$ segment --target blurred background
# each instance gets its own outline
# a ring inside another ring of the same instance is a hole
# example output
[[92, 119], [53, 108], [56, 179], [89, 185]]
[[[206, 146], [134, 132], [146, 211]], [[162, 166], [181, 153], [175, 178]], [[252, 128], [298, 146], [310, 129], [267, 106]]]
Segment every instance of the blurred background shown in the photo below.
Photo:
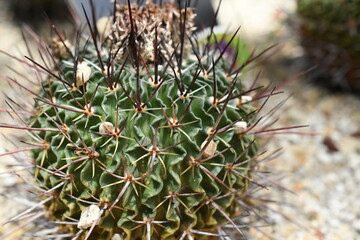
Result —
[[[315, 20], [316, 24], [311, 28], [311, 13], [304, 7], [300, 8], [295, 0], [223, 0], [216, 22], [213, 17], [219, 0], [200, 0], [198, 29], [216, 24], [231, 32], [241, 25], [239, 36], [245, 42], [248, 49], [260, 52], [274, 43], [278, 43], [274, 56], [259, 66], [264, 70], [261, 81], [274, 85], [279, 85], [286, 92], [280, 96], [273, 97], [267, 105], [268, 109], [291, 95], [279, 114], [279, 120], [276, 126], [310, 125], [301, 131], [317, 135], [293, 134], [279, 134], [269, 145], [270, 151], [281, 147], [283, 154], [266, 166], [264, 170], [271, 169], [275, 172], [276, 179], [281, 185], [263, 191], [262, 197], [267, 200], [267, 215], [270, 226], [259, 227], [251, 230], [252, 239], [297, 239], [305, 240], [360, 239], [360, 137], [360, 114], [359, 73], [360, 65], [358, 59], [360, 48], [357, 44], [354, 48], [339, 47], [333, 39], [328, 40], [321, 37], [326, 33], [330, 36], [326, 23]], [[72, 35], [72, 16], [67, 9], [65, 2], [61, 0], [0, 0], [0, 49], [20, 58], [27, 54], [22, 34], [29, 36], [32, 32], [25, 29], [30, 28], [44, 40], [51, 41], [50, 28], [52, 23], [56, 24], [60, 32]], [[26, 190], [19, 188], [19, 178], [12, 174], [4, 174], [15, 161], [10, 157], [0, 157], [0, 164], [0, 224], [1, 224], [33, 203], [25, 200]], [[360, 8], [347, 14], [344, 21], [336, 21], [342, 17], [336, 12], [335, 17], [329, 16], [330, 20], [337, 29], [351, 29], [347, 32], [335, 32], [334, 36], [344, 39], [354, 40], [358, 38], [360, 29]], [[19, 69], [19, 64], [8, 56], [0, 54], [0, 109], [7, 107], [5, 101], [12, 97], [16, 98], [12, 89], [3, 78], [3, 76], [17, 77], [12, 69]], [[0, 142], [0, 154], [14, 147], [6, 138], [20, 133], [19, 131], [1, 129]], [[110, 5], [103, 0], [94, 2], [100, 3], [98, 16], [106, 15]], [[324, 8], [330, 16], [331, 8], [320, 3], [309, 8], [319, 10], [318, 15]], [[73, 15], [83, 12], [79, 8], [79, 1], [71, 1]], [[295, 79], [293, 77], [315, 65], [318, 67], [310, 73]], [[12, 121], [3, 111], [0, 116], [0, 123]], [[13, 225], [0, 225], [0, 237]], [[36, 41], [29, 39], [29, 46], [36, 52]], [[88, 8], [88, 1], [84, 1], [85, 8]], [[359, 6], [360, 1], [352, 1]], [[283, 191], [282, 186], [291, 191]], [[15, 239], [15, 234], [7, 239]], [[46, 16], [52, 19], [50, 23]], [[15, 193], [12, 189], [18, 189]]]

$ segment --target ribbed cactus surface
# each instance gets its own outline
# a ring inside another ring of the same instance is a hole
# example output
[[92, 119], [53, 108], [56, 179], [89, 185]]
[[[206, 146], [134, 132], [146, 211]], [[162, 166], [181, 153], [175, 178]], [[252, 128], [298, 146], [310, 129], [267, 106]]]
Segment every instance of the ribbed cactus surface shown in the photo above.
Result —
[[53, 53], [54, 69], [42, 83], [42, 88], [36, 99], [36, 116], [30, 120], [31, 128], [38, 129], [43, 148], [31, 151], [35, 161], [34, 173], [38, 186], [51, 193], [51, 198], [43, 197], [50, 219], [63, 222], [61, 230], [72, 233], [78, 239], [207, 239], [209, 234], [217, 235], [217, 227], [227, 222], [240, 231], [232, 219], [242, 211], [235, 201], [246, 190], [251, 179], [250, 167], [257, 153], [253, 135], [247, 134], [248, 128], [256, 119], [250, 98], [239, 74], [232, 75], [231, 63], [222, 59], [225, 50], [207, 48], [206, 43], [199, 44], [192, 34], [194, 13], [189, 9], [179, 10], [175, 4], [165, 3], [162, 7], [149, 2], [142, 6], [126, 4], [117, 4], [115, 18], [110, 20], [111, 27], [103, 34], [90, 24], [90, 37], [74, 42], [60, 38], [53, 42]]

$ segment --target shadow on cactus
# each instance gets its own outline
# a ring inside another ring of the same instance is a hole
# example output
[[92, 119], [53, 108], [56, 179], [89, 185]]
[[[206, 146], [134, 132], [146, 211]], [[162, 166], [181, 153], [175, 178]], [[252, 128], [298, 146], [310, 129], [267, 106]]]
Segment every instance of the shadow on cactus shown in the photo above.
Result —
[[[43, 44], [39, 44], [42, 62], [27, 57], [27, 64], [38, 78], [27, 80], [41, 86], [40, 90], [36, 92], [14, 80], [9, 81], [27, 91], [34, 97], [35, 105], [32, 117], [25, 121], [19, 104], [6, 111], [16, 114], [21, 121], [22, 126], [1, 125], [2, 128], [16, 128], [28, 131], [31, 137], [28, 148], [12, 151], [0, 155], [3, 156], [31, 150], [33, 170], [38, 196], [41, 201], [37, 206], [45, 205], [48, 218], [58, 224], [61, 235], [73, 239], [216, 239], [228, 239], [229, 232], [239, 238], [250, 225], [242, 223], [241, 216], [253, 209], [251, 192], [269, 185], [264, 179], [254, 180], [259, 154], [255, 135], [285, 129], [269, 129], [269, 122], [261, 123], [259, 115], [263, 105], [255, 106], [252, 102], [262, 99], [264, 104], [270, 96], [279, 93], [272, 89], [256, 86], [256, 80], [250, 85], [241, 78], [245, 68], [250, 69], [265, 51], [258, 55], [252, 55], [239, 66], [236, 53], [231, 62], [225, 55], [228, 48], [236, 38], [237, 32], [227, 39], [227, 44], [221, 48], [210, 47], [213, 33], [211, 29], [206, 41], [199, 42], [194, 32], [194, 15], [192, 9], [186, 8], [180, 10], [176, 4], [166, 2], [160, 6], [150, 2], [140, 6], [129, 2], [122, 4], [114, 2], [114, 16], [95, 27], [93, 18], [87, 14], [89, 36], [79, 32], [75, 40], [67, 39], [53, 27], [56, 36], [50, 49]], [[18, 221], [34, 207], [15, 217], [9, 221]], [[270, 111], [262, 116], [266, 118], [274, 113]]]

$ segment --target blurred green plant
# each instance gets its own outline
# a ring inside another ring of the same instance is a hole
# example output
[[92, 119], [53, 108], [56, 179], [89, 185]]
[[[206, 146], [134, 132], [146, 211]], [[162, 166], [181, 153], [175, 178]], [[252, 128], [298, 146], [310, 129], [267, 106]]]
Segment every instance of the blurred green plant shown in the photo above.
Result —
[[297, 11], [299, 18], [302, 43], [307, 53], [328, 77], [326, 81], [332, 85], [338, 86], [349, 89], [360, 90], [360, 0], [297, 0]]

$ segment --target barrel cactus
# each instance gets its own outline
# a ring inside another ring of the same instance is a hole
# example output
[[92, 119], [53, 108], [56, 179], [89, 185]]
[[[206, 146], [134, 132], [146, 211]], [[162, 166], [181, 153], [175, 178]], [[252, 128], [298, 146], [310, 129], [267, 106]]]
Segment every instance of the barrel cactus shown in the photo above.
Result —
[[356, 0], [340, 0], [336, 1], [326, 0], [297, 0], [297, 12], [299, 16], [300, 30], [301, 40], [308, 56], [318, 65], [325, 76], [325, 80], [329, 85], [352, 90], [360, 90], [360, 18], [359, 14], [360, 10], [360, 1]]
[[[238, 56], [232, 62], [223, 55], [237, 34], [232, 36], [222, 48], [210, 48], [206, 41], [200, 43], [194, 33], [194, 12], [188, 8], [181, 9], [174, 3], [155, 4], [149, 1], [142, 6], [128, 2], [122, 4], [114, 3], [114, 14], [103, 27], [96, 27], [92, 18], [87, 14], [90, 37], [77, 37], [74, 42], [57, 33], [50, 48], [42, 47], [48, 54], [43, 58], [44, 64], [29, 58], [30, 65], [39, 73], [41, 87], [38, 92], [20, 85], [34, 96], [35, 104], [33, 115], [23, 129], [30, 131], [32, 138], [30, 150], [33, 157], [33, 174], [41, 202], [45, 206], [48, 218], [59, 223], [59, 231], [71, 235], [73, 239], [96, 239], [101, 240], [124, 239], [207, 239], [225, 236], [221, 226], [225, 224], [242, 235], [237, 218], [251, 201], [246, 198], [249, 184], [265, 187], [251, 178], [258, 152], [253, 128], [258, 122], [257, 109], [250, 103], [255, 100], [255, 87], [246, 88], [241, 76], [242, 70], [251, 59], [236, 67]], [[273, 92], [256, 97], [270, 96]]]

